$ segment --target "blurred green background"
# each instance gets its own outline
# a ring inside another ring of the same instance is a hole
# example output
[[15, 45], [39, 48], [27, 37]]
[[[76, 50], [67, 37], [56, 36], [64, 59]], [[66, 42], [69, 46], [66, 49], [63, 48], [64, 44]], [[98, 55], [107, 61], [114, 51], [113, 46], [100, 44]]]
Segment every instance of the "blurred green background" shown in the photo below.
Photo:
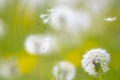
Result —
[[[53, 5], [54, 0], [53, 1], [47, 0], [40, 0], [45, 2], [40, 4], [35, 4], [34, 6], [30, 6], [29, 1], [29, 0], [24, 1], [26, 0], [1, 0], [0, 1], [0, 19], [4, 24], [5, 29], [4, 34], [4, 36], [0, 36], [0, 66], [4, 63], [8, 63], [11, 61], [16, 63], [18, 65], [13, 69], [17, 69], [20, 71], [16, 73], [15, 71], [11, 72], [11, 77], [3, 78], [3, 76], [1, 76], [0, 80], [51, 80], [53, 76], [52, 73], [52, 69], [53, 67], [57, 62], [66, 60], [72, 63], [76, 66], [76, 72], [77, 72], [74, 80], [88, 80], [86, 74], [81, 67], [80, 60], [82, 59], [82, 55], [87, 51], [93, 48], [102, 48], [107, 50], [111, 55], [111, 59], [110, 66], [109, 64], [110, 69], [108, 72], [103, 75], [103, 80], [119, 80], [120, 78], [120, 27], [120, 4], [119, 6], [120, 1], [118, 0], [114, 0], [113, 2], [106, 11], [100, 11], [99, 13], [95, 14], [90, 12], [92, 17], [93, 21], [89, 30], [81, 33], [80, 36], [80, 41], [79, 41], [75, 44], [74, 45], [70, 43], [68, 44], [63, 44], [58, 48], [60, 48], [58, 52], [55, 52], [58, 54], [48, 55], [49, 56], [43, 55], [31, 55], [25, 50], [24, 46], [24, 42], [27, 36], [31, 34], [52, 34], [50, 33], [57, 35], [58, 33], [53, 30], [48, 24], [44, 24], [40, 18], [40, 14], [45, 13], [46, 13], [46, 9], [48, 9], [52, 8], [54, 4]], [[79, 10], [80, 9], [84, 9], [88, 11], [91, 11], [85, 7], [83, 6], [85, 5], [80, 2], [76, 4], [78, 5], [74, 5], [74, 8]], [[104, 18], [108, 17], [112, 17], [112, 16], [117, 18], [114, 22], [110, 22], [104, 21]], [[13, 63], [9, 63], [11, 64], [7, 66], [9, 66]], [[24, 3], [25, 4], [21, 3], [23, 1]], [[96, 80], [98, 79], [94, 79], [92, 80]]]

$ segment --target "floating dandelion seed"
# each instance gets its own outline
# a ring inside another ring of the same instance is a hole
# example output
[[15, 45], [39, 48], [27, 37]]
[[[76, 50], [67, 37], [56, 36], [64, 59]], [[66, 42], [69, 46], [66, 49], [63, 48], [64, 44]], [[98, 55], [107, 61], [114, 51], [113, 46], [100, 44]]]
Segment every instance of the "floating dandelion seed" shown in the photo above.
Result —
[[109, 71], [108, 64], [110, 61], [110, 55], [105, 51], [107, 50], [99, 49], [95, 49], [88, 51], [83, 57], [83, 59], [81, 63], [84, 70], [90, 75], [97, 76], [98, 74], [98, 68], [96, 67], [100, 67], [102, 71], [102, 73], [107, 71], [108, 69]]
[[49, 15], [45, 14], [41, 14], [40, 17], [40, 18], [44, 18], [43, 19], [47, 17]]
[[47, 12], [49, 13], [45, 14], [41, 14], [40, 17], [42, 20], [44, 24], [45, 24], [49, 23], [51, 19], [49, 15], [51, 15], [49, 14], [55, 10], [53, 9], [47, 9]]
[[47, 9], [48, 12], [54, 12], [54, 9]]
[[64, 61], [59, 63], [53, 67], [53, 75], [55, 78], [55, 80], [73, 80], [73, 79], [75, 75], [75, 71], [76, 73], [74, 65], [68, 62]]
[[108, 17], [110, 18], [106, 18], [103, 20], [110, 22], [112, 22], [116, 20], [116, 17]]
[[41, 14], [40, 17], [42, 20], [44, 24], [46, 24], [50, 22], [50, 19], [47, 14]]

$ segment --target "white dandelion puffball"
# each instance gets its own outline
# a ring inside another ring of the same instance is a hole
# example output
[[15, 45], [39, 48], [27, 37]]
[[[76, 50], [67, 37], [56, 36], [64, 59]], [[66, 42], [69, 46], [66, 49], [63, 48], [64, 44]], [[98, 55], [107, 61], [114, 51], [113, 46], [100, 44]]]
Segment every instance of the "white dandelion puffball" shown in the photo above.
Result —
[[107, 17], [109, 18], [105, 18], [104, 20], [110, 22], [112, 22], [116, 20], [116, 17]]
[[73, 80], [73, 79], [75, 76], [76, 70], [73, 64], [72, 64], [68, 62], [64, 61], [59, 63], [53, 67], [53, 76], [54, 76], [56, 80]]
[[54, 13], [53, 11], [50, 15], [51, 22], [50, 22], [52, 27], [57, 30], [59, 30], [63, 28], [64, 29], [69, 26], [77, 25], [75, 23], [76, 19], [75, 21], [75, 11], [72, 9], [66, 6], [57, 6], [56, 8], [55, 6]]
[[108, 69], [109, 71], [108, 64], [110, 61], [110, 54], [107, 53], [106, 50], [100, 49], [93, 49], [89, 51], [83, 56], [83, 58], [81, 64], [83, 68], [89, 75], [96, 76], [98, 75], [98, 72], [96, 72], [95, 67], [94, 61], [95, 63], [99, 62], [102, 70], [102, 72], [106, 72]]
[[83, 29], [83, 27], [87, 27], [90, 26], [91, 20], [91, 16], [86, 12], [81, 10], [81, 11], [74, 10], [73, 8], [67, 6], [61, 5], [59, 6], [57, 6], [55, 7], [53, 12], [51, 13], [50, 14], [50, 18], [49, 16], [50, 20], [50, 25], [51, 25], [53, 29], [58, 30], [64, 30], [71, 33], [72, 32], [77, 32], [81, 29]]
[[57, 48], [57, 42], [53, 36], [45, 35], [47, 36], [39, 35], [30, 35], [30, 37], [29, 35], [25, 41], [25, 44], [24, 45], [27, 52], [31, 54], [47, 54], [49, 51], [49, 54], [52, 50], [56, 50]]
[[0, 77], [4, 78], [8, 78], [19, 75], [19, 72], [17, 68], [17, 64], [15, 59], [0, 59], [1, 60], [0, 63]]

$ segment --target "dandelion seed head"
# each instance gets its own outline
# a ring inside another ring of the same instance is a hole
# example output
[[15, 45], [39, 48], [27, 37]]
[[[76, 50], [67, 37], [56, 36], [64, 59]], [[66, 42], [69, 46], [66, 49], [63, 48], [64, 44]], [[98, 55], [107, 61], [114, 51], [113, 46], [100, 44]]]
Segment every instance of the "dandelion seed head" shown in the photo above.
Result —
[[54, 12], [50, 14], [51, 21], [50, 24], [54, 29], [59, 30], [62, 28], [64, 29], [69, 26], [72, 26], [75, 21], [74, 22], [75, 18], [74, 20], [75, 16], [74, 10], [66, 6], [57, 6], [54, 8]]
[[110, 55], [106, 52], [107, 51], [102, 49], [98, 48], [100, 49], [93, 49], [89, 51], [84, 55], [81, 63], [83, 68], [89, 75], [91, 75], [95, 76], [99, 74], [95, 71], [95, 64], [93, 63], [100, 63], [100, 64], [102, 71], [102, 72], [106, 72], [108, 69], [109, 71], [108, 64], [110, 61]]
[[58, 80], [73, 80], [73, 79], [75, 75], [75, 71], [76, 73], [74, 65], [68, 62], [64, 61], [63, 61], [59, 63], [53, 67], [53, 76]]
[[69, 34], [72, 33], [76, 34], [81, 30], [88, 30], [88, 29], [90, 26], [92, 21], [91, 18], [90, 14], [88, 12], [81, 10], [79, 11], [75, 10], [72, 8], [68, 6], [62, 5], [58, 5], [60, 6], [55, 6], [53, 9], [49, 10], [47, 14], [41, 14], [40, 17], [42, 20], [44, 24], [49, 23], [50, 25], [54, 30], [63, 31], [63, 30]]
[[16, 59], [12, 59], [14, 58], [10, 59], [12, 58], [8, 59], [1, 59], [0, 64], [0, 77], [5, 78], [9, 78], [14, 76], [18, 76], [16, 75], [20, 74], [17, 67]]
[[57, 42], [54, 37], [50, 36], [45, 35], [47, 36], [37, 35], [30, 35], [30, 37], [29, 35], [25, 41], [25, 45], [24, 43], [26, 51], [31, 54], [43, 54], [41, 55], [46, 54], [47, 54], [53, 50], [55, 49], [56, 51], [57, 46]]
[[62, 5], [58, 5], [60, 6], [56, 6], [54, 9], [54, 12], [51, 13], [50, 16], [51, 21], [50, 22], [51, 27], [56, 30], [65, 30], [66, 32], [73, 33], [71, 32], [75, 33], [73, 32], [79, 32], [81, 30], [85, 30], [86, 27], [86, 29], [90, 26], [92, 19], [91, 21], [91, 16], [87, 12], [82, 10], [78, 11], [70, 7]]

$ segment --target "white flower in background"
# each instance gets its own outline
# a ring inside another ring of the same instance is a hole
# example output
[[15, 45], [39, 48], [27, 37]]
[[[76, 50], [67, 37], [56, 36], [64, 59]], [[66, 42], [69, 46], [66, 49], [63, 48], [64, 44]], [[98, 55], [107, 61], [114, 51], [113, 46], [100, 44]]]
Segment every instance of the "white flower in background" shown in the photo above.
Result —
[[107, 17], [109, 18], [105, 18], [104, 20], [110, 22], [112, 22], [116, 20], [116, 17]]
[[12, 58], [13, 59], [9, 58], [11, 59], [0, 59], [0, 77], [3, 78], [8, 78], [19, 75], [19, 70], [18, 72], [16, 60]]
[[84, 27], [86, 27], [90, 26], [91, 21], [91, 17], [90, 16], [87, 12], [83, 11], [77, 11], [67, 6], [60, 5], [62, 6], [57, 6], [55, 7], [53, 12], [51, 13], [49, 19], [50, 17], [50, 24], [54, 29], [59, 30], [65, 30], [71, 33], [72, 32], [77, 32]]
[[107, 50], [99, 49], [93, 49], [89, 51], [84, 55], [81, 63], [84, 70], [90, 75], [97, 76], [98, 74], [98, 72], [96, 72], [95, 65], [94, 63], [100, 63], [100, 65], [102, 72], [106, 72], [108, 69], [109, 71], [108, 64], [110, 61], [110, 55], [105, 51]]
[[76, 17], [78, 22], [75, 23], [77, 24], [79, 28], [76, 29], [84, 30], [88, 30], [91, 25], [92, 21], [91, 15], [87, 12], [83, 10], [81, 10], [77, 12], [76, 13], [77, 16]]
[[[50, 12], [46, 14], [41, 14], [40, 17], [42, 19], [43, 23], [47, 23], [50, 24], [51, 27], [55, 30], [61, 33], [61, 35], [62, 35], [60, 40], [65, 39], [66, 39], [67, 43], [69, 43], [68, 40], [73, 43], [77, 43], [75, 42], [79, 41], [80, 35], [78, 34], [82, 31], [86, 31], [90, 29], [89, 28], [91, 25], [92, 19], [89, 13], [83, 10], [78, 11], [73, 9], [73, 8], [66, 6], [61, 5], [54, 7], [54, 8], [47, 12]], [[68, 38], [65, 38], [66, 37]]]
[[73, 79], [75, 76], [76, 70], [73, 64], [72, 64], [68, 62], [64, 61], [59, 63], [53, 67], [53, 75], [55, 78], [55, 80], [73, 80]]
[[47, 36], [37, 35], [30, 35], [30, 37], [29, 35], [25, 41], [25, 44], [24, 45], [27, 52], [31, 54], [46, 54], [51, 52], [52, 51], [56, 51], [57, 49], [57, 42], [53, 36], [45, 35]]
[[64, 29], [69, 26], [73, 26], [74, 25], [75, 27], [76, 23], [75, 25], [76, 20], [75, 17], [75, 11], [69, 7], [65, 6], [58, 6], [54, 8], [54, 13], [53, 11], [50, 15], [51, 21], [50, 23], [53, 28], [57, 30]]

